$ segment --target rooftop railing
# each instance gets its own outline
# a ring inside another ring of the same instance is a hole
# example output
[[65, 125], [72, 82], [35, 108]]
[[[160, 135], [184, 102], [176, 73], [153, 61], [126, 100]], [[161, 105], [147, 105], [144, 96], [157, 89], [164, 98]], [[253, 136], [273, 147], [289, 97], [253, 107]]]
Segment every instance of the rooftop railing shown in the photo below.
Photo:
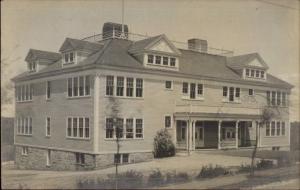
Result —
[[[137, 41], [146, 39], [152, 37], [150, 36], [144, 35], [127, 32], [123, 32], [119, 30], [113, 30], [101, 34], [97, 34], [83, 38], [82, 40], [96, 43], [100, 43], [108, 39], [115, 39], [113, 38], [120, 39], [126, 39], [135, 42]], [[231, 55], [232, 57], [234, 52], [229, 50], [218, 48], [208, 46], [206, 51], [200, 50], [202, 49], [193, 48], [189, 47], [187, 42], [181, 42], [173, 40], [169, 40], [175, 45], [175, 47], [179, 49], [189, 50], [215, 55], [220, 55], [230, 57]]]

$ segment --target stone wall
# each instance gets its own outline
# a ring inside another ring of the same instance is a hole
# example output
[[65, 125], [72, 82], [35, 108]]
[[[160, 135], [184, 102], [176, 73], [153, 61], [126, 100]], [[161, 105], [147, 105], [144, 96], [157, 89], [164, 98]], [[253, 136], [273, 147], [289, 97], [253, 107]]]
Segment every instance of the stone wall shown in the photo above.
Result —
[[[36, 148], [32, 147], [28, 147], [28, 155], [22, 155], [22, 146], [16, 146], [16, 160], [15, 162], [18, 169], [24, 169], [47, 170], [89, 170], [105, 168], [109, 167], [114, 165], [114, 154], [96, 154], [98, 155], [90, 154], [84, 154], [85, 164], [80, 164], [76, 163], [76, 156], [74, 152], [63, 151], [57, 150], [50, 150], [50, 165], [47, 165], [47, 157], [48, 149]], [[146, 161], [153, 159], [153, 152], [142, 152], [140, 153], [129, 153], [129, 163], [134, 163]]]

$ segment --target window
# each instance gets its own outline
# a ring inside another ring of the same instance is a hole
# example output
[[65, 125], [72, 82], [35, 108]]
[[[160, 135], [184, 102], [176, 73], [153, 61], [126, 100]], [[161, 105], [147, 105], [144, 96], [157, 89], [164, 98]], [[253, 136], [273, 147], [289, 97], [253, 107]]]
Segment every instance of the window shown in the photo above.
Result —
[[270, 122], [266, 122], [266, 136], [270, 136]]
[[191, 83], [190, 86], [190, 99], [195, 99], [196, 88], [196, 84], [195, 83]]
[[134, 89], [133, 83], [134, 79], [132, 78], [127, 78], [126, 83], [127, 87], [126, 88], [126, 96], [129, 97], [133, 97], [133, 87]]
[[68, 78], [68, 97], [81, 97], [90, 95], [90, 80], [89, 76], [79, 76], [81, 77]]
[[90, 134], [89, 136], [89, 118], [87, 117], [68, 117], [67, 122], [67, 137], [77, 138], [81, 139], [85, 139], [89, 138]]
[[106, 118], [106, 138], [113, 138], [114, 129], [113, 128], [113, 119], [111, 118]]
[[229, 89], [229, 101], [234, 101], [234, 89], [235, 88], [231, 87]]
[[148, 56], [148, 63], [152, 63], [151, 64], [153, 63], [154, 56], [150, 54]]
[[165, 116], [165, 128], [170, 128], [171, 126], [171, 116]]
[[276, 124], [276, 135], [279, 136], [280, 136], [281, 126], [280, 127], [281, 122], [278, 121]]
[[281, 92], [277, 92], [277, 105], [281, 105]]
[[184, 82], [183, 81], [182, 93], [184, 94], [188, 94], [188, 83]]
[[285, 122], [282, 122], [281, 125], [281, 135], [284, 136], [285, 134]]
[[32, 135], [32, 118], [30, 117], [19, 117], [15, 120], [17, 120], [17, 128], [18, 126], [17, 134], [22, 135]]
[[222, 138], [223, 140], [226, 139], [226, 129], [225, 128], [221, 128]]
[[116, 137], [119, 138], [123, 138], [123, 122], [124, 122], [123, 118], [117, 118], [116, 121]]
[[83, 118], [79, 118], [79, 137], [82, 138], [83, 138]]
[[235, 91], [235, 97], [238, 98], [240, 97], [240, 88], [236, 88]]
[[32, 100], [33, 92], [33, 85], [31, 84], [24, 84], [26, 85], [22, 85], [16, 86], [16, 101], [19, 102], [31, 101]]
[[85, 90], [85, 95], [90, 95], [90, 76], [85, 76], [85, 84], [84, 82]]
[[249, 89], [248, 91], [248, 95], [252, 96], [253, 94], [253, 89]]
[[169, 58], [167, 57], [163, 57], [163, 65], [166, 65], [167, 67], [168, 63]]
[[51, 135], [50, 126], [51, 128], [50, 124], [51, 125], [50, 121], [50, 117], [47, 117], [46, 120], [46, 136], [50, 136]]
[[89, 138], [90, 135], [89, 134], [90, 129], [89, 126], [89, 118], [85, 118], [85, 127], [84, 125], [85, 131], [85, 138]]
[[287, 105], [286, 98], [286, 93], [284, 91], [282, 94], [282, 105], [285, 106]]
[[246, 69], [246, 76], [249, 76], [250, 74], [250, 70], [248, 69]]
[[117, 90], [116, 95], [119, 96], [123, 96], [124, 88], [124, 77], [117, 77]]
[[79, 78], [79, 96], [83, 96], [84, 94], [84, 78], [85, 77], [81, 76]]
[[275, 136], [275, 121], [272, 121], [271, 124], [271, 136]]
[[22, 147], [22, 151], [21, 154], [24, 155], [28, 155], [28, 147]]
[[165, 84], [165, 88], [168, 89], [172, 89], [172, 81], [166, 81]]
[[129, 163], [129, 154], [122, 154], [122, 163]]
[[143, 79], [141, 79], [137, 78], [136, 81], [136, 97], [142, 97], [143, 95]]
[[170, 65], [171, 67], [175, 67], [176, 65], [176, 58], [170, 58]]
[[121, 162], [121, 154], [115, 154], [114, 157], [114, 163], [116, 164], [120, 164]]
[[203, 84], [198, 84], [197, 89], [197, 94], [199, 95], [203, 95]]
[[267, 103], [269, 106], [271, 102], [270, 99], [271, 99], [270, 96], [270, 91], [265, 92], [267, 93]]
[[72, 136], [72, 118], [68, 118], [67, 131], [67, 136], [70, 137]]
[[47, 150], [46, 164], [46, 166], [50, 166], [51, 164], [51, 150]]
[[75, 59], [75, 54], [72, 52], [67, 52], [69, 53], [65, 53], [64, 56], [64, 64], [73, 64]]
[[155, 63], [157, 64], [161, 64], [161, 56], [155, 56]]
[[127, 119], [126, 120], [126, 138], [128, 138], [132, 139], [133, 137], [133, 119], [131, 118]]
[[254, 77], [254, 70], [251, 69], [251, 77]]
[[260, 71], [258, 70], [256, 70], [255, 73], [255, 77], [259, 78]]
[[265, 72], [263, 71], [261, 71], [261, 78], [265, 78]]
[[228, 91], [228, 87], [223, 87], [223, 97], [227, 97]]
[[50, 99], [51, 97], [51, 82], [49, 81], [47, 81], [46, 88], [46, 99]]
[[30, 62], [28, 65], [30, 73], [31, 72], [35, 72], [36, 70], [36, 62], [32, 61], [34, 62]]
[[106, 76], [106, 95], [108, 95], [112, 96], [114, 93], [113, 94], [114, 88], [114, 76]]
[[76, 160], [76, 164], [85, 164], [85, 155], [82, 153], [75, 153]]
[[136, 138], [143, 138], [143, 120], [141, 119], [136, 119]]
[[274, 91], [272, 91], [272, 98], [271, 102], [273, 106], [276, 105], [276, 92]]

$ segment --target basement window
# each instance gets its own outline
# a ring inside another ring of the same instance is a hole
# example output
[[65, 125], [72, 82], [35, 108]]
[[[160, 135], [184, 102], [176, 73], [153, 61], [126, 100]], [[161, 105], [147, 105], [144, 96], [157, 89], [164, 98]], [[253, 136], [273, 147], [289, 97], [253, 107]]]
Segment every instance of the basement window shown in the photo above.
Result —
[[22, 147], [22, 151], [21, 154], [24, 155], [28, 155], [28, 147]]
[[85, 155], [82, 153], [75, 153], [76, 160], [76, 164], [85, 164]]
[[129, 154], [125, 153], [127, 154], [115, 154], [114, 157], [114, 163], [117, 164], [122, 164], [129, 163]]

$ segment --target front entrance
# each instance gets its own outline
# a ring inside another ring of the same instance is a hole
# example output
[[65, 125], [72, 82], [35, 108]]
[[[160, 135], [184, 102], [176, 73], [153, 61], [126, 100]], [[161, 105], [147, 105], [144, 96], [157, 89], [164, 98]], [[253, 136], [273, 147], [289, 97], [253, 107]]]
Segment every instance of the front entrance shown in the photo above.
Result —
[[203, 148], [204, 146], [204, 127], [197, 127], [196, 125], [195, 130], [195, 146], [196, 150], [198, 148]]

